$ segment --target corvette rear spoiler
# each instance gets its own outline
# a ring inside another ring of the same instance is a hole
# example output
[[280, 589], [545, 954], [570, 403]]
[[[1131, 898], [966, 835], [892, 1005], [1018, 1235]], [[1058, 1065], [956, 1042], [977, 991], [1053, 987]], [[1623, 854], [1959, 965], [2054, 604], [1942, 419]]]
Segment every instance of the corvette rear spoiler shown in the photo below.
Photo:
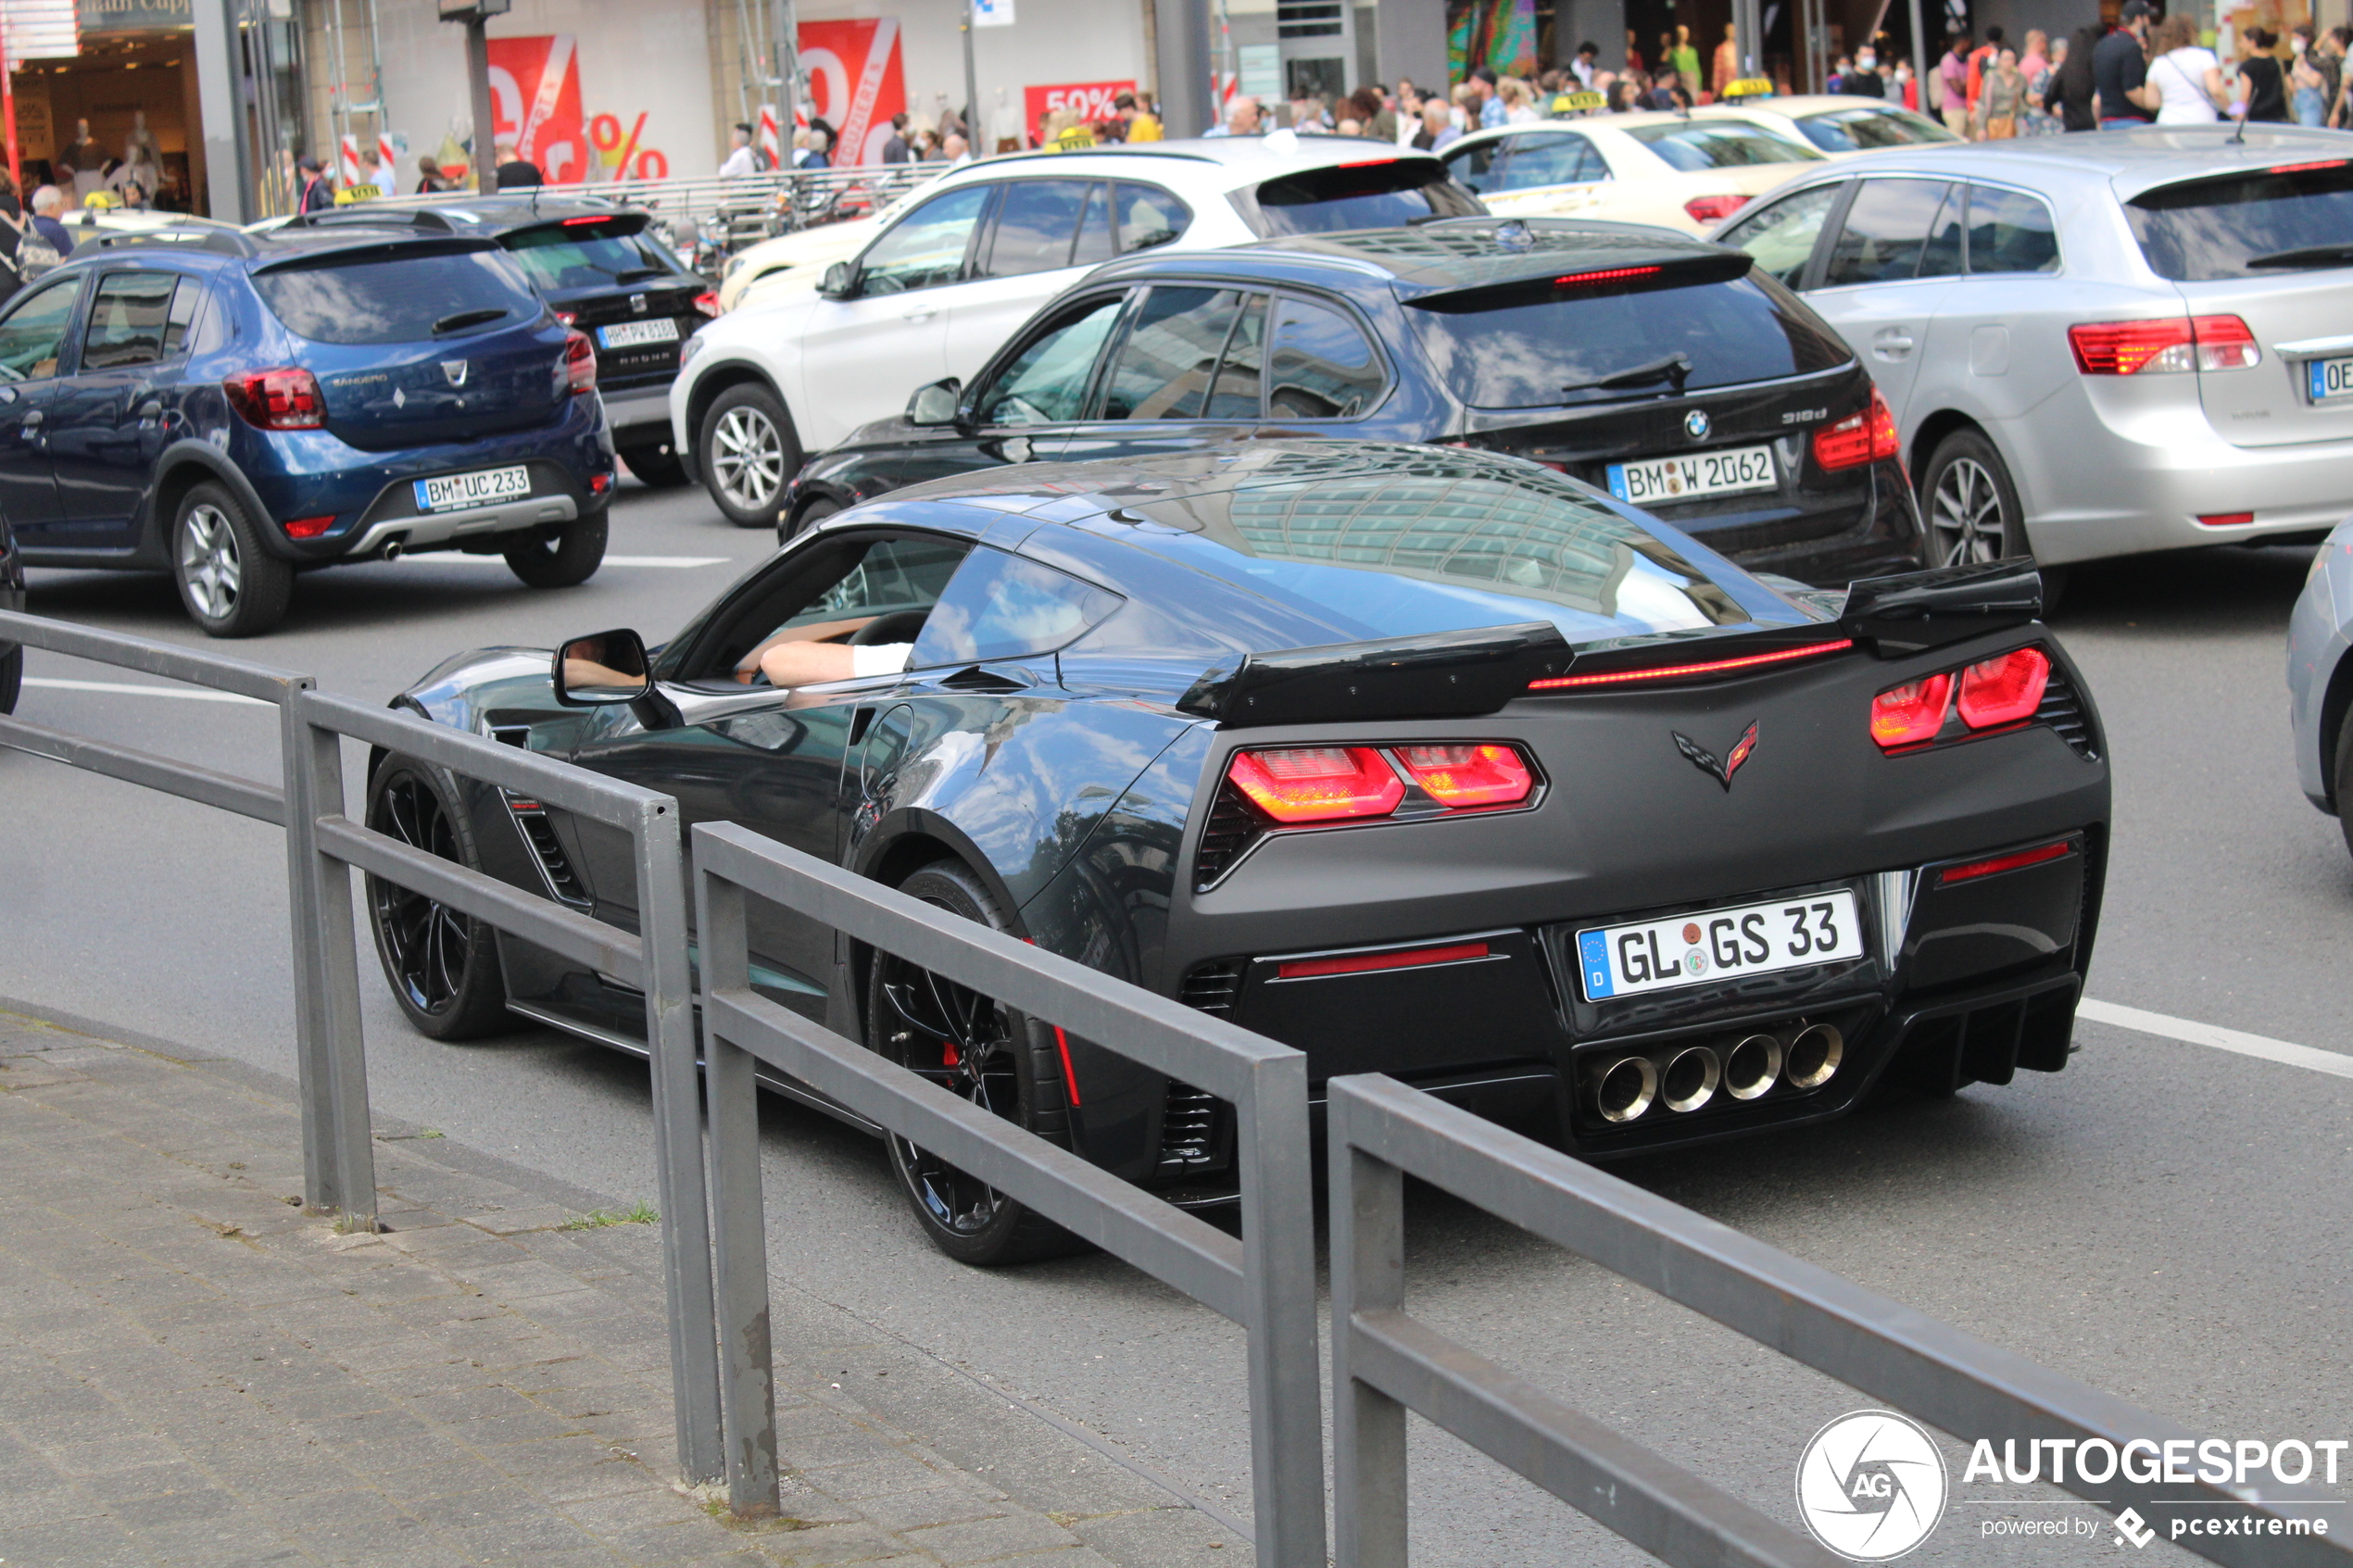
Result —
[[1180, 710], [1235, 729], [1281, 724], [1467, 717], [1491, 713], [1535, 689], [1630, 684], [1653, 679], [1700, 680], [1860, 648], [1880, 659], [1897, 658], [2035, 621], [2041, 612], [2040, 573], [2028, 558], [1856, 581], [1835, 623], [1820, 621], [1695, 637], [1686, 633], [1573, 647], [1551, 621], [1253, 654], [1206, 671], [1176, 703]]

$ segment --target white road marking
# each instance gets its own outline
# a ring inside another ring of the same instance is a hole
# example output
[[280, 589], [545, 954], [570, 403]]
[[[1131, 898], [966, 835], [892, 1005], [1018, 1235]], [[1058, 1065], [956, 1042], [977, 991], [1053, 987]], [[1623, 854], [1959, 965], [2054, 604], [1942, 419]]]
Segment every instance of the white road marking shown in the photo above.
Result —
[[2324, 1050], [2120, 1005], [2086, 998], [2079, 1003], [2077, 1016], [2095, 1022], [2353, 1079], [2353, 1056]]
[[190, 686], [162, 686], [134, 684], [31, 677], [28, 676], [20, 684], [26, 687], [138, 696], [270, 707], [273, 705], [240, 695]]

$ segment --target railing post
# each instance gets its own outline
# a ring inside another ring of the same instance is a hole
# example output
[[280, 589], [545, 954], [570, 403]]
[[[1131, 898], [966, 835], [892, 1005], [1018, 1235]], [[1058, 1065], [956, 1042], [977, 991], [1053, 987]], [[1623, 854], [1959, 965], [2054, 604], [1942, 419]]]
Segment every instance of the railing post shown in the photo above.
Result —
[[1402, 1172], [1353, 1147], [1354, 1123], [1365, 1111], [1343, 1085], [1327, 1089], [1329, 1159], [1335, 1564], [1340, 1568], [1407, 1568], [1407, 1473], [1405, 1407], [1376, 1388], [1354, 1378], [1351, 1370], [1352, 1323], [1358, 1311], [1401, 1310], [1403, 1298], [1403, 1223]]
[[673, 1372], [677, 1457], [683, 1475], [691, 1482], [715, 1481], [724, 1472], [710, 1230], [698, 1076], [696, 1031], [686, 912], [686, 873], [677, 807], [667, 799], [641, 805], [633, 834], [640, 919], [658, 1189]]
[[303, 1201], [311, 1211], [334, 1213], [354, 1228], [373, 1229], [377, 1205], [349, 867], [318, 850], [315, 823], [321, 815], [343, 815], [346, 808], [340, 734], [308, 721], [312, 681], [303, 676], [281, 705], [282, 757], [296, 1001], [297, 1072], [305, 1160]]
[[[724, 1424], [726, 1477], [731, 1509], [740, 1518], [772, 1516], [780, 1511], [770, 1311], [759, 1136], [759, 1098], [752, 1056], [717, 1035], [705, 1004], [705, 1046], [719, 1342], [722, 1362], [721, 1403]], [[743, 888], [698, 868], [696, 873], [702, 995], [706, 997], [743, 990], [749, 983]]]
[[1249, 1093], [1239, 1106], [1251, 1424], [1256, 1557], [1267, 1568], [1324, 1568], [1326, 1543], [1311, 1152], [1308, 1136], [1306, 1057], [1296, 1054], [1254, 1064]]

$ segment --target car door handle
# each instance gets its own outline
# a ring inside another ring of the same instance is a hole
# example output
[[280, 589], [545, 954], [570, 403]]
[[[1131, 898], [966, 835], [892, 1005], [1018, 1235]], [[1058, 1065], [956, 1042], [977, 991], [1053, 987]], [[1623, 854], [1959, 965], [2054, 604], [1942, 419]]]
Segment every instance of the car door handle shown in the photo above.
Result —
[[27, 411], [20, 421], [20, 438], [27, 441], [37, 440], [40, 434], [39, 426], [43, 423], [44, 415], [43, 410], [37, 408]]
[[907, 312], [902, 315], [902, 320], [911, 322], [928, 320], [937, 313], [937, 307], [926, 307], [916, 310]]
[[1900, 358], [1909, 354], [1916, 345], [1915, 340], [1906, 329], [1890, 329], [1878, 333], [1873, 340], [1873, 353], [1881, 358]]
[[151, 421], [159, 417], [162, 411], [162, 406], [159, 399], [151, 398], [138, 407], [137, 412], [138, 417], [143, 422]]

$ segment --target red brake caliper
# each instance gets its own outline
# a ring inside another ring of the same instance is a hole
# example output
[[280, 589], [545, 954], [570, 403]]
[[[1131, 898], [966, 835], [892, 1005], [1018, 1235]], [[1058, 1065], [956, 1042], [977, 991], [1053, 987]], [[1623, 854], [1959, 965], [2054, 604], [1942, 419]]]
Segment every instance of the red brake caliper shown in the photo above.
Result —
[[960, 1055], [954, 1041], [943, 1041], [943, 1067], [953, 1068], [960, 1065]]

